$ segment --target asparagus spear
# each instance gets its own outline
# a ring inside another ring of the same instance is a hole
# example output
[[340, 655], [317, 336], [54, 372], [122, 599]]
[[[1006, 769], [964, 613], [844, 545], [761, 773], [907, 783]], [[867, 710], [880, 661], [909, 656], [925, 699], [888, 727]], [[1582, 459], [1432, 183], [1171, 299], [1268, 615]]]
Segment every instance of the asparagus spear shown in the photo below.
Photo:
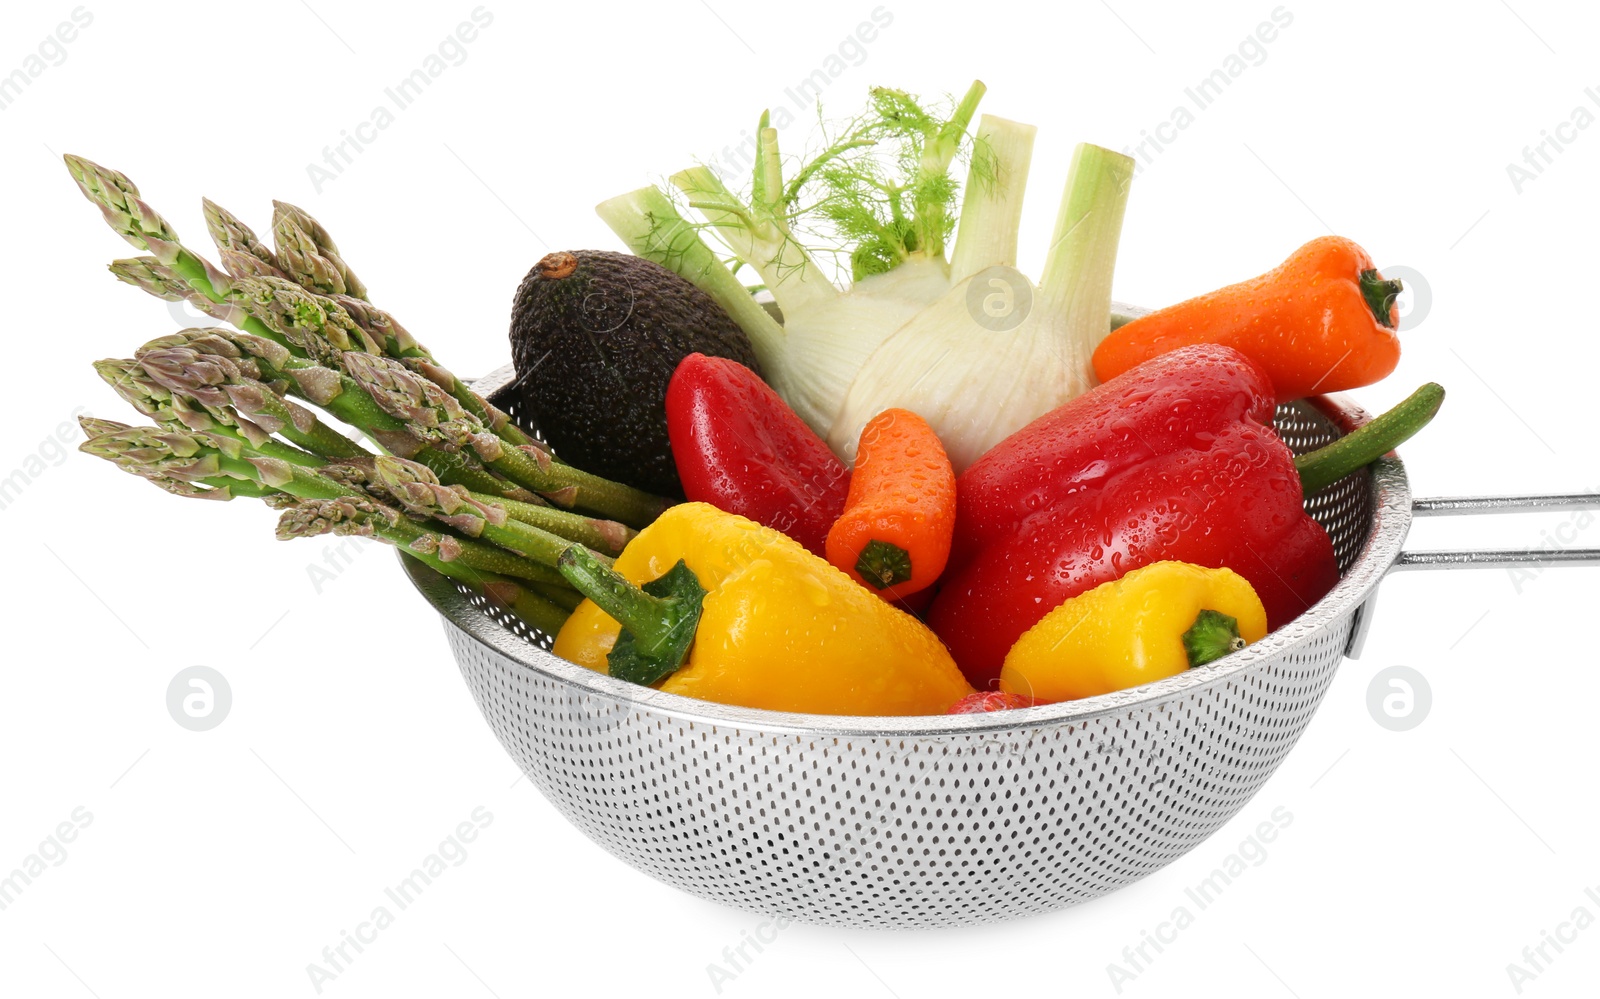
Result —
[[[548, 634], [555, 634], [578, 603], [578, 594], [538, 583], [523, 584], [497, 573], [480, 572], [441, 558], [439, 549], [452, 550], [443, 541], [424, 541], [420, 549], [402, 548], [403, 552], [455, 580], [465, 583]], [[309, 536], [317, 526], [338, 533], [362, 533], [367, 536], [378, 536], [381, 519], [375, 503], [356, 511], [354, 498], [333, 499], [299, 499], [294, 502], [295, 513], [286, 512], [278, 525], [278, 536]], [[219, 475], [184, 477], [163, 474], [158, 463], [126, 463], [122, 466], [141, 475], [154, 486], [186, 498], [229, 500], [243, 496], [283, 499], [283, 493], [261, 483]], [[77, 419], [92, 441], [102, 435], [133, 431], [134, 427], [109, 419], [81, 416]], [[347, 504], [350, 513], [331, 516], [332, 504]], [[310, 509], [321, 511], [319, 517], [309, 516]], [[186, 475], [195, 470], [189, 465]]]
[[[575, 539], [606, 554], [618, 551], [633, 534], [626, 526], [549, 508], [534, 493], [543, 493], [559, 504], [603, 511], [639, 524], [651, 521], [667, 502], [565, 466], [434, 359], [393, 316], [374, 306], [322, 226], [294, 206], [276, 205], [273, 250], [235, 216], [210, 201], [204, 202], [207, 225], [226, 269], [219, 269], [183, 245], [168, 222], [143, 201], [136, 186], [123, 175], [71, 155], [65, 159], [79, 187], [119, 235], [149, 255], [114, 262], [113, 275], [167, 301], [185, 301], [244, 332], [221, 329], [189, 330], [148, 343], [132, 360], [102, 361], [96, 369], [132, 405], [164, 426], [138, 428], [107, 421], [84, 421], [91, 438], [81, 448], [178, 495], [216, 499], [251, 496], [300, 511], [286, 519], [285, 531], [367, 531], [492, 596], [499, 587], [511, 606], [545, 631], [553, 631], [579, 599], [549, 563]], [[371, 454], [284, 396], [286, 391], [322, 407], [388, 448], [424, 463]], [[399, 496], [413, 515], [435, 518], [469, 536], [428, 528], [389, 504]]]
[[169, 268], [159, 262], [155, 257], [115, 259], [108, 268], [117, 278], [158, 298], [171, 302], [186, 301], [206, 315], [243, 328], [250, 318], [248, 312], [230, 301], [213, 301], [192, 287]]
[[[480, 537], [501, 547], [552, 565], [572, 542], [566, 538], [511, 518], [502, 505], [477, 499], [462, 487], [442, 485], [425, 466], [390, 456], [379, 456], [373, 463], [373, 473], [377, 484], [404, 509], [415, 517], [437, 519], [469, 537]], [[611, 559], [600, 556], [607, 563]]]
[[[275, 333], [274, 339], [299, 354], [330, 367], [344, 366], [349, 353], [364, 353], [389, 356], [411, 350], [419, 354], [398, 362], [429, 380], [459, 402], [464, 398], [472, 404], [463, 407], [489, 431], [513, 446], [544, 448], [517, 428], [505, 413], [493, 407], [432, 359], [389, 314], [343, 295], [336, 298], [314, 294], [285, 279], [269, 278], [239, 278], [232, 294], [253, 317]], [[370, 409], [334, 414], [371, 432], [399, 428], [383, 425], [382, 415]], [[347, 395], [340, 406], [364, 406], [366, 393], [352, 383], [344, 383], [339, 390]], [[326, 382], [326, 398], [307, 395], [316, 404], [328, 406], [340, 395]], [[398, 449], [396, 441], [379, 439], [385, 446]], [[475, 489], [484, 489], [484, 483], [466, 482]], [[286, 368], [306, 367], [288, 361]], [[448, 470], [430, 461], [443, 474]]]
[[171, 392], [191, 398], [226, 425], [233, 413], [270, 434], [281, 434], [296, 446], [325, 458], [348, 458], [364, 456], [368, 453], [357, 443], [320, 421], [313, 412], [285, 398], [270, 386], [254, 378], [235, 359], [219, 354], [208, 354], [189, 346], [172, 346], [140, 351], [138, 363], [154, 382]]
[[600, 553], [613, 556], [618, 555], [638, 532], [617, 521], [594, 518], [540, 504], [532, 504], [473, 492], [473, 498], [480, 501], [491, 501], [503, 507], [511, 519], [582, 544]]
[[274, 232], [279, 248], [274, 262], [305, 289], [325, 296], [359, 325], [385, 345], [382, 352], [395, 359], [417, 362], [415, 368], [453, 395], [473, 415], [511, 443], [522, 447], [537, 443], [445, 367], [390, 314], [367, 301], [367, 290], [344, 262], [326, 229], [305, 211], [287, 203], [274, 201]]
[[326, 297], [345, 311], [355, 323], [381, 343], [386, 354], [397, 359], [403, 358], [427, 356], [426, 350], [421, 347], [407, 330], [390, 314], [366, 301], [344, 294], [334, 294]]
[[[83, 194], [100, 209], [109, 225], [133, 245], [154, 255], [114, 263], [115, 276], [166, 300], [188, 299], [208, 314], [322, 360], [333, 360], [332, 350], [382, 350], [382, 346], [337, 303], [310, 293], [281, 276], [280, 263], [242, 222], [212, 202], [205, 203], [209, 231], [242, 276], [235, 278], [183, 246], [168, 221], [141, 199], [137, 186], [126, 175], [70, 154], [64, 160]], [[310, 267], [310, 250], [318, 251], [319, 267], [345, 267], [325, 230], [308, 215], [295, 207], [282, 204], [275, 222], [288, 233], [305, 237], [293, 260]], [[437, 373], [448, 380], [450, 390], [473, 400], [473, 408], [499, 426], [517, 446], [532, 442], [507, 419], [441, 367]], [[415, 341], [402, 332], [394, 341], [400, 350], [415, 348]], [[399, 328], [389, 317], [382, 324]], [[366, 289], [356, 280], [359, 295]]]
[[[98, 207], [110, 227], [136, 248], [150, 253], [155, 261], [212, 303], [225, 303], [231, 283], [230, 276], [182, 245], [176, 233], [162, 216], [141, 199], [138, 189], [125, 175], [71, 154], [64, 157], [67, 167], [85, 197]], [[246, 316], [241, 328], [259, 335], [269, 335], [270, 331], [253, 319]]]
[[358, 504], [374, 531], [391, 543], [434, 552], [447, 561], [459, 559], [466, 568], [512, 576], [550, 585], [563, 585], [564, 579], [551, 566], [489, 544], [428, 530], [392, 507], [379, 503], [359, 490], [317, 472], [259, 453], [243, 442], [208, 433], [193, 433], [149, 427], [127, 427], [92, 437], [79, 447], [84, 452], [113, 462], [124, 471], [158, 483], [174, 480], [208, 485], [225, 477], [241, 480], [248, 486], [263, 487], [299, 500], [347, 500]]
[[[185, 482], [220, 488], [230, 476], [244, 484], [236, 493], [259, 495], [263, 489], [306, 500], [348, 500], [374, 504], [360, 509], [383, 514], [385, 538], [397, 544], [418, 544], [444, 551], [446, 558], [462, 557], [466, 566], [524, 578], [546, 586], [566, 587], [563, 578], [553, 570], [554, 561], [573, 542], [508, 518], [505, 511], [483, 498], [472, 497], [459, 487], [436, 486], [441, 493], [427, 500], [414, 494], [397, 496], [358, 466], [328, 465], [314, 471], [269, 457], [245, 442], [212, 434], [132, 427], [108, 422], [83, 425], [93, 435], [80, 449], [115, 462], [124, 470], [161, 484]], [[481, 536], [495, 546], [445, 536], [406, 519], [386, 501], [399, 498], [412, 514], [431, 516], [473, 538]], [[395, 480], [421, 483], [427, 470], [415, 465], [410, 475], [403, 473]], [[185, 496], [196, 493], [168, 488]], [[376, 485], [380, 496], [370, 495]]]
[[418, 369], [437, 383], [495, 432], [505, 435], [511, 443], [522, 446], [534, 443], [503, 414], [486, 402], [457, 377], [442, 366], [390, 314], [370, 304], [366, 289], [343, 259], [326, 228], [304, 210], [284, 202], [274, 201], [273, 231], [277, 247], [277, 261], [289, 277], [310, 292], [324, 294], [367, 331], [380, 337], [385, 343], [384, 354], [399, 360], [414, 359], [427, 366]]
[[[662, 499], [555, 462], [545, 449], [511, 444], [439, 384], [442, 370], [423, 366], [423, 373], [378, 352], [377, 344], [335, 303], [277, 278], [239, 279], [235, 289], [246, 298], [255, 317], [269, 323], [279, 337], [312, 358], [324, 358], [340, 367], [351, 382], [324, 377], [314, 385], [298, 372], [309, 368], [287, 360], [285, 367], [309, 399], [372, 434], [386, 448], [402, 456], [422, 460], [421, 448], [460, 453], [466, 448], [506, 478], [565, 507], [583, 507], [639, 527], [649, 523], [668, 503]], [[403, 429], [415, 439], [410, 444], [393, 432]], [[504, 422], [504, 413], [492, 410]]]
[[[516, 551], [526, 552], [530, 543], [558, 556], [559, 550], [547, 535], [558, 536], [560, 545], [576, 541], [607, 557], [617, 555], [636, 532], [615, 521], [595, 519], [549, 507], [513, 501], [442, 483], [428, 466], [385, 454], [370, 461], [325, 463], [317, 469], [324, 476], [363, 491], [383, 502], [399, 506], [415, 517], [436, 519], [471, 537], [483, 537]], [[485, 521], [513, 533], [486, 534], [482, 528]], [[532, 527], [541, 532], [530, 536], [518, 533]]]
[[[370, 339], [380, 334], [399, 357], [413, 357], [429, 366], [425, 370], [482, 422], [515, 446], [539, 446], [533, 439], [441, 365], [388, 315], [369, 306], [359, 311], [369, 324], [364, 330], [338, 302], [299, 287], [283, 276], [295, 272], [317, 287], [332, 288], [351, 301], [364, 299], [365, 288], [343, 262], [325, 229], [300, 208], [276, 202], [275, 228], [281, 229], [287, 258], [271, 253], [239, 219], [210, 201], [203, 202], [209, 229], [230, 270], [221, 271], [204, 258], [183, 246], [169, 223], [140, 198], [137, 187], [123, 174], [70, 154], [63, 159], [86, 197], [100, 208], [109, 225], [132, 244], [155, 255], [147, 260], [118, 262], [112, 270], [121, 279], [169, 301], [186, 285], [191, 291], [182, 296], [206, 312], [256, 334], [276, 339], [286, 334], [275, 331], [270, 310], [282, 298], [294, 299], [292, 312], [279, 317], [290, 330], [298, 326], [299, 312], [331, 312], [333, 325], [343, 336], [359, 329], [363, 349], [382, 349]], [[279, 281], [281, 294], [262, 297], [260, 285], [239, 285], [239, 281]], [[329, 335], [337, 347], [340, 337]], [[284, 344], [295, 347], [291, 337]]]
[[287, 388], [289, 392], [323, 408], [345, 422], [361, 428], [381, 444], [401, 451], [426, 464], [448, 482], [461, 484], [480, 492], [527, 503], [537, 501], [536, 495], [492, 475], [470, 455], [442, 451], [422, 446], [406, 432], [404, 423], [385, 412], [352, 379], [306, 358], [296, 356], [278, 341], [220, 328], [189, 329], [147, 343], [135, 356], [161, 348], [191, 346], [208, 353], [218, 353], [234, 358], [248, 356], [258, 372], [258, 380]]
[[274, 201], [273, 232], [279, 264], [289, 277], [310, 290], [329, 295], [345, 294], [364, 301], [367, 297], [367, 289], [346, 264], [329, 234], [315, 219], [298, 207], [284, 202]]
[[579, 507], [600, 512], [628, 524], [642, 526], [652, 521], [666, 506], [668, 501], [549, 460], [548, 454], [534, 449], [509, 447], [437, 385], [394, 360], [375, 355], [350, 352], [342, 355], [345, 371], [386, 411], [403, 422], [421, 442], [446, 450], [470, 449], [488, 465], [508, 478], [566, 508]]
[[323, 463], [324, 458], [273, 439], [264, 429], [228, 408], [210, 412], [185, 395], [174, 394], [154, 380], [136, 359], [106, 359], [94, 363], [97, 373], [126, 401], [142, 414], [170, 428], [215, 433], [246, 441], [265, 454], [307, 467], [315, 467]]
[[[180, 425], [190, 430], [206, 431], [222, 425], [215, 416], [181, 395], [176, 396], [153, 380], [135, 359], [104, 359], [93, 363], [98, 375], [142, 415], [164, 425]], [[266, 439], [263, 431], [261, 439]]]
[[236, 279], [232, 288], [232, 297], [239, 305], [272, 332], [268, 335], [298, 353], [323, 363], [336, 364], [338, 353], [348, 351], [382, 353], [382, 345], [357, 324], [345, 310], [330, 299], [306, 290], [289, 279], [268, 276]]
[[[153, 462], [145, 465], [127, 464], [125, 469], [139, 475], [159, 488], [179, 496], [227, 501], [238, 495], [266, 496], [276, 491], [265, 487], [220, 475], [178, 478], [167, 474], [159, 464]], [[110, 420], [81, 416], [78, 421], [89, 439], [133, 429], [129, 425]]]
[[[364, 452], [320, 423], [310, 413], [256, 384], [244, 384], [226, 361], [248, 359], [250, 374], [289, 390], [364, 430], [387, 449], [426, 463], [448, 481], [524, 503], [535, 500], [532, 493], [497, 479], [479, 465], [474, 455], [528, 490], [541, 491], [563, 506], [579, 505], [645, 524], [665, 507], [665, 501], [553, 462], [543, 449], [506, 447], [504, 441], [428, 378], [419, 376], [402, 363], [354, 348], [371, 345], [348, 337], [351, 326], [295, 286], [277, 279], [242, 279], [236, 284], [258, 304], [269, 304], [279, 338], [270, 339], [218, 329], [190, 330], [146, 344], [137, 357], [153, 357], [155, 379], [170, 390], [191, 395], [214, 410], [230, 402], [301, 446], [325, 457], [352, 457]], [[348, 375], [293, 354], [284, 341], [344, 366]], [[223, 356], [211, 365], [188, 348]], [[226, 400], [212, 386], [224, 386]]]
[[287, 278], [272, 249], [260, 241], [253, 230], [230, 212], [208, 199], [202, 198], [202, 207], [208, 229], [216, 246], [225, 269], [235, 278], [263, 276]]

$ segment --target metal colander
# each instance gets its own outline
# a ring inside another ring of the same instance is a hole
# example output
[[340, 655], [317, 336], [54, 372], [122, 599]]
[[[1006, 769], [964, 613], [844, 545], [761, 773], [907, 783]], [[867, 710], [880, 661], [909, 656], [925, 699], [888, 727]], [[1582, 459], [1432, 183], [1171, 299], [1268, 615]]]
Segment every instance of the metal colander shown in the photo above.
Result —
[[[1594, 496], [1413, 502], [1403, 464], [1391, 455], [1314, 496], [1306, 506], [1333, 539], [1343, 578], [1332, 592], [1296, 620], [1241, 652], [1154, 684], [1075, 702], [983, 715], [900, 718], [805, 715], [723, 706], [614, 680], [550, 655], [550, 640], [411, 559], [402, 559], [415, 585], [442, 615], [450, 644], [472, 695], [505, 748], [550, 801], [593, 840], [640, 871], [702, 898], [813, 923], [880, 928], [957, 926], [1024, 916], [1092, 899], [1155, 872], [1197, 846], [1238, 812], [1273, 774], [1317, 709], [1343, 657], [1357, 654], [1377, 583], [1394, 566], [1600, 563], [1600, 551], [1401, 553], [1413, 513], [1473, 512], [1481, 509], [1570, 508], [1596, 501]], [[1279, 407], [1278, 432], [1297, 454], [1322, 446], [1367, 419], [1357, 408], [1324, 399]], [[512, 379], [507, 367], [478, 384], [489, 395]]]

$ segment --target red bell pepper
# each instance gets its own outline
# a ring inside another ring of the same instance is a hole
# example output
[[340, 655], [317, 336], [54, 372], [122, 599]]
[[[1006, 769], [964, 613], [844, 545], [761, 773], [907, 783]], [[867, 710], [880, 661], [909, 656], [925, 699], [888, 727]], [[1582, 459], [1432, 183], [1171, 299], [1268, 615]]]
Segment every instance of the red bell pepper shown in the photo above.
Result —
[[961, 714], [978, 714], [1036, 706], [1037, 702], [1033, 698], [1013, 693], [994, 691], [980, 691], [964, 697], [957, 701], [946, 713], [954, 715]]
[[1261, 366], [1229, 347], [1196, 344], [1148, 361], [1047, 414], [998, 444], [958, 477], [955, 545], [945, 582], [926, 616], [977, 689], [990, 688], [1012, 643], [1048, 612], [1067, 599], [1154, 561], [1171, 560], [1234, 570], [1252, 583], [1275, 629], [1308, 609], [1339, 581], [1335, 552], [1326, 531], [1303, 510], [1302, 473], [1318, 489], [1385, 453], [1428, 421], [1442, 399], [1442, 389], [1431, 385], [1395, 411], [1333, 446], [1297, 460], [1272, 428], [1276, 392]]
[[669, 440], [686, 499], [704, 502], [785, 533], [817, 555], [825, 557], [827, 533], [843, 511], [850, 484], [850, 473], [827, 446], [756, 373], [735, 361], [693, 353], [684, 358], [676, 368], [665, 395]]

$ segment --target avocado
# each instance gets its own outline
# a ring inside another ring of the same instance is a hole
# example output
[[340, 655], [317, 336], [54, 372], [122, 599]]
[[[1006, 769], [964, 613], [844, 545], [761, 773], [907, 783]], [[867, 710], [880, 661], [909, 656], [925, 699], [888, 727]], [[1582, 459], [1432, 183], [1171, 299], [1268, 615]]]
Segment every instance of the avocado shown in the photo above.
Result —
[[517, 289], [509, 334], [517, 377], [512, 398], [562, 460], [580, 469], [660, 495], [683, 495], [669, 442], [664, 404], [667, 386], [678, 363], [691, 352], [728, 358], [759, 371], [748, 337], [708, 295], [667, 268], [641, 257], [605, 251], [583, 250], [550, 253], [536, 264]]

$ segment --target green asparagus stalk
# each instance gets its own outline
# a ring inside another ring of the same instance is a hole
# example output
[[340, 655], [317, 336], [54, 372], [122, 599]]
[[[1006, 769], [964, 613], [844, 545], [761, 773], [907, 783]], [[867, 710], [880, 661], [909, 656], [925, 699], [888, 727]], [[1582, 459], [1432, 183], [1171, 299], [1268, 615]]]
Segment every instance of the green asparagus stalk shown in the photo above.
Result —
[[246, 364], [251, 377], [304, 399], [379, 439], [386, 433], [403, 435], [405, 424], [385, 413], [348, 378], [307, 358], [299, 357], [277, 340], [221, 328], [195, 328], [158, 338], [136, 350], [135, 359], [142, 359], [146, 354], [170, 348], [192, 348], [206, 354], [213, 354]]
[[232, 299], [271, 331], [268, 335], [298, 353], [323, 363], [336, 365], [339, 353], [349, 351], [381, 353], [383, 346], [356, 323], [349, 313], [329, 298], [307, 290], [288, 279], [268, 276], [236, 279], [232, 286]]
[[[154, 260], [212, 303], [225, 303], [231, 284], [230, 276], [182, 245], [176, 233], [162, 216], [141, 199], [137, 186], [124, 175], [77, 156], [67, 155], [63, 159], [85, 197], [99, 208], [108, 225], [132, 245], [151, 254]], [[253, 318], [246, 317], [240, 328], [259, 335], [269, 335], [270, 331]]]
[[[405, 424], [382, 410], [352, 379], [306, 358], [296, 356], [278, 341], [222, 328], [190, 329], [149, 342], [136, 355], [168, 347], [190, 347], [236, 359], [248, 358], [259, 381], [286, 388], [291, 393], [325, 409], [334, 416], [361, 429], [383, 444], [408, 454], [432, 468], [446, 482], [464, 485], [477, 491], [526, 503], [538, 500], [534, 494], [494, 476], [471, 456], [424, 447], [406, 432]], [[185, 423], [195, 430], [210, 429]]]
[[517, 577], [548, 585], [563, 585], [563, 578], [551, 566], [502, 548], [424, 528], [392, 507], [379, 503], [359, 490], [327, 476], [257, 452], [246, 443], [220, 436], [146, 427], [128, 427], [92, 437], [79, 447], [84, 452], [110, 461], [127, 472], [160, 484], [172, 480], [200, 483], [229, 477], [304, 501], [344, 500], [356, 505], [374, 531], [391, 543], [437, 554], [446, 561], [459, 559], [466, 568]]
[[524, 585], [513, 579], [493, 573], [474, 571], [454, 562], [448, 562], [418, 551], [403, 549], [406, 555], [418, 559], [452, 580], [463, 584], [481, 594], [492, 603], [509, 611], [541, 632], [552, 636], [558, 633], [583, 598], [572, 589], [534, 583]]
[[[625, 524], [553, 508], [539, 498], [644, 525], [668, 505], [664, 500], [565, 466], [441, 364], [392, 315], [374, 306], [325, 229], [301, 209], [277, 203], [273, 222], [274, 250], [235, 216], [210, 201], [203, 202], [207, 227], [225, 266], [221, 270], [187, 247], [126, 176], [70, 155], [65, 160], [80, 188], [117, 233], [148, 256], [116, 261], [111, 270], [120, 279], [167, 301], [184, 301], [243, 332], [219, 328], [189, 330], [148, 343], [130, 360], [103, 360], [96, 369], [133, 406], [162, 427], [130, 427], [110, 421], [86, 421], [84, 449], [176, 495], [214, 499], [256, 496], [286, 511], [284, 531], [368, 533], [489, 594], [497, 585], [539, 627], [552, 632], [579, 599], [552, 564], [574, 542], [593, 547], [602, 559], [618, 552], [634, 534]], [[289, 398], [291, 393], [365, 433], [393, 455], [372, 455]]]
[[408, 367], [437, 384], [460, 403], [468, 412], [508, 443], [514, 446], [538, 449], [554, 459], [553, 454], [547, 445], [529, 436], [513, 422], [508, 414], [493, 405], [430, 356], [416, 355], [402, 358]]
[[120, 396], [143, 415], [169, 428], [215, 433], [245, 441], [264, 454], [307, 467], [317, 467], [325, 461], [322, 457], [273, 439], [263, 428], [236, 413], [230, 408], [210, 412], [185, 395], [173, 393], [155, 381], [136, 359], [106, 359], [94, 363], [95, 370]]
[[482, 502], [494, 502], [505, 509], [509, 518], [584, 545], [602, 554], [617, 556], [638, 532], [617, 521], [593, 518], [548, 506], [495, 497], [474, 492], [471, 497]]
[[364, 300], [344, 294], [333, 294], [325, 297], [340, 308], [361, 328], [372, 336], [381, 345], [384, 353], [397, 359], [428, 356], [427, 351], [419, 345], [406, 328], [399, 323], [392, 315]]
[[[407, 556], [416, 558], [450, 578], [463, 583], [547, 633], [554, 634], [581, 599], [574, 591], [558, 589], [552, 584], [525, 583], [494, 573], [472, 569], [442, 556], [441, 551], [450, 552], [449, 545], [435, 541], [423, 543], [420, 549], [402, 547]], [[362, 504], [358, 510], [356, 501], [347, 498], [331, 500], [298, 500], [280, 518], [279, 537], [298, 537], [327, 532], [354, 534], [390, 540], [382, 526], [384, 518], [375, 504]], [[165, 490], [184, 497], [227, 501], [239, 497], [284, 497], [278, 491], [261, 484], [220, 475], [183, 479], [146, 473], [145, 479]], [[90, 438], [133, 430], [126, 424], [83, 416], [79, 421]]]
[[275, 200], [274, 232], [279, 248], [275, 260], [304, 290], [321, 296], [378, 341], [387, 357], [414, 363], [413, 368], [436, 382], [489, 428], [518, 447], [537, 443], [434, 358], [391, 314], [369, 303], [365, 286], [351, 272], [324, 226], [300, 208]]
[[194, 348], [173, 346], [141, 351], [137, 361], [153, 381], [172, 392], [189, 397], [212, 414], [234, 413], [270, 434], [280, 434], [299, 448], [328, 459], [360, 457], [368, 453], [358, 444], [319, 420], [313, 412], [285, 398], [270, 386], [251, 377], [234, 359], [216, 354], [205, 354]]
[[[514, 446], [535, 446], [535, 442], [514, 425], [506, 414], [490, 405], [447, 370], [437, 364], [391, 316], [365, 303], [343, 296], [336, 298], [313, 293], [285, 279], [266, 277], [237, 279], [232, 295], [250, 315], [276, 334], [275, 339], [295, 352], [331, 368], [340, 367], [351, 352], [379, 355], [410, 354], [399, 362], [436, 384], [458, 401], [471, 403], [465, 408], [492, 433]], [[378, 413], [368, 411], [336, 415], [365, 429], [397, 429], [372, 426], [384, 422]], [[342, 386], [349, 396], [342, 405], [355, 406], [363, 393], [348, 393], [351, 385]], [[310, 397], [321, 406], [332, 402], [338, 393], [329, 393], [326, 402]]]
[[[190, 478], [178, 478], [165, 474], [158, 465], [153, 463], [145, 466], [125, 465], [125, 469], [136, 474], [165, 491], [184, 497], [227, 501], [239, 495], [266, 496], [277, 492], [266, 487], [221, 475]], [[80, 415], [79, 422], [88, 439], [133, 430], [129, 425], [110, 420]]]
[[[365, 492], [382, 502], [402, 507], [415, 517], [436, 519], [469, 536], [498, 540], [483, 532], [482, 520], [515, 532], [534, 527], [544, 533], [531, 536], [547, 553], [553, 547], [547, 535], [556, 535], [566, 543], [577, 541], [605, 556], [617, 555], [636, 532], [617, 522], [590, 518], [569, 512], [469, 491], [460, 486], [443, 484], [428, 466], [385, 454], [370, 461], [324, 463], [318, 470], [320, 474]], [[528, 539], [510, 534], [502, 534], [508, 548], [525, 552]]]
[[482, 539], [551, 566], [572, 540], [510, 518], [503, 505], [476, 499], [463, 487], [442, 485], [426, 467], [391, 456], [379, 456], [373, 463], [373, 474], [379, 486], [413, 517], [436, 519], [469, 537]]
[[[190, 341], [227, 340], [238, 348], [240, 355], [248, 355], [261, 372], [260, 380], [283, 384], [286, 391], [324, 409], [337, 418], [362, 430], [383, 443], [388, 435], [405, 435], [405, 423], [389, 414], [373, 400], [352, 380], [341, 375], [338, 370], [311, 358], [286, 343], [287, 338], [280, 334], [260, 337], [219, 328], [206, 328], [185, 331], [152, 341], [135, 354], [140, 357], [143, 351], [176, 345], [190, 345]], [[316, 337], [308, 337], [306, 341], [319, 344], [317, 352], [337, 366], [344, 351]]]
[[[507, 417], [440, 365], [391, 316], [368, 305], [358, 310], [367, 324], [364, 329], [340, 302], [300, 287], [283, 275], [291, 271], [319, 288], [335, 289], [343, 302], [364, 301], [365, 288], [344, 263], [326, 230], [303, 210], [278, 202], [273, 224], [283, 240], [288, 259], [267, 249], [248, 226], [213, 202], [203, 202], [209, 230], [230, 270], [221, 270], [181, 244], [169, 223], [140, 198], [136, 185], [124, 175], [77, 156], [64, 157], [83, 194], [98, 207], [112, 228], [134, 245], [154, 256], [116, 263], [112, 272], [121, 279], [168, 301], [186, 299], [206, 313], [324, 361], [332, 360], [321, 341], [297, 342], [300, 326], [312, 321], [334, 349], [394, 350], [397, 357], [413, 358], [429, 366], [424, 374], [435, 379], [474, 415], [515, 447], [540, 446]], [[258, 282], [282, 282], [267, 293]], [[348, 339], [360, 347], [345, 346]]]
[[354, 534], [378, 538], [411, 553], [430, 556], [473, 573], [490, 573], [548, 585], [560, 585], [561, 576], [552, 577], [551, 569], [510, 552], [483, 543], [428, 529], [405, 516], [399, 511], [360, 494], [328, 497], [300, 496], [284, 505], [286, 516], [280, 520], [278, 537], [283, 540], [325, 533]]
[[439, 385], [496, 434], [515, 446], [544, 446], [529, 436], [513, 423], [508, 415], [491, 404], [452, 372], [443, 366], [389, 313], [362, 299], [335, 293], [321, 298], [322, 305], [339, 311], [380, 345], [380, 353], [404, 363], [413, 370]]
[[384, 345], [383, 353], [395, 359], [420, 362], [418, 369], [441, 386], [477, 418], [515, 446], [528, 446], [536, 443], [502, 413], [441, 365], [393, 316], [369, 303], [365, 286], [351, 272], [324, 226], [297, 206], [274, 201], [274, 234], [279, 248], [275, 261], [287, 272], [287, 276], [308, 291], [323, 294]]
[[208, 431], [222, 425], [216, 417], [184, 396], [174, 394], [151, 379], [136, 359], [102, 359], [93, 365], [99, 376], [142, 415], [164, 425], [179, 425], [193, 431]]
[[154, 258], [147, 256], [114, 260], [108, 268], [115, 277], [156, 297], [171, 302], [186, 301], [205, 315], [244, 328], [250, 318], [248, 312], [230, 301], [214, 301], [192, 287], [172, 270]]

